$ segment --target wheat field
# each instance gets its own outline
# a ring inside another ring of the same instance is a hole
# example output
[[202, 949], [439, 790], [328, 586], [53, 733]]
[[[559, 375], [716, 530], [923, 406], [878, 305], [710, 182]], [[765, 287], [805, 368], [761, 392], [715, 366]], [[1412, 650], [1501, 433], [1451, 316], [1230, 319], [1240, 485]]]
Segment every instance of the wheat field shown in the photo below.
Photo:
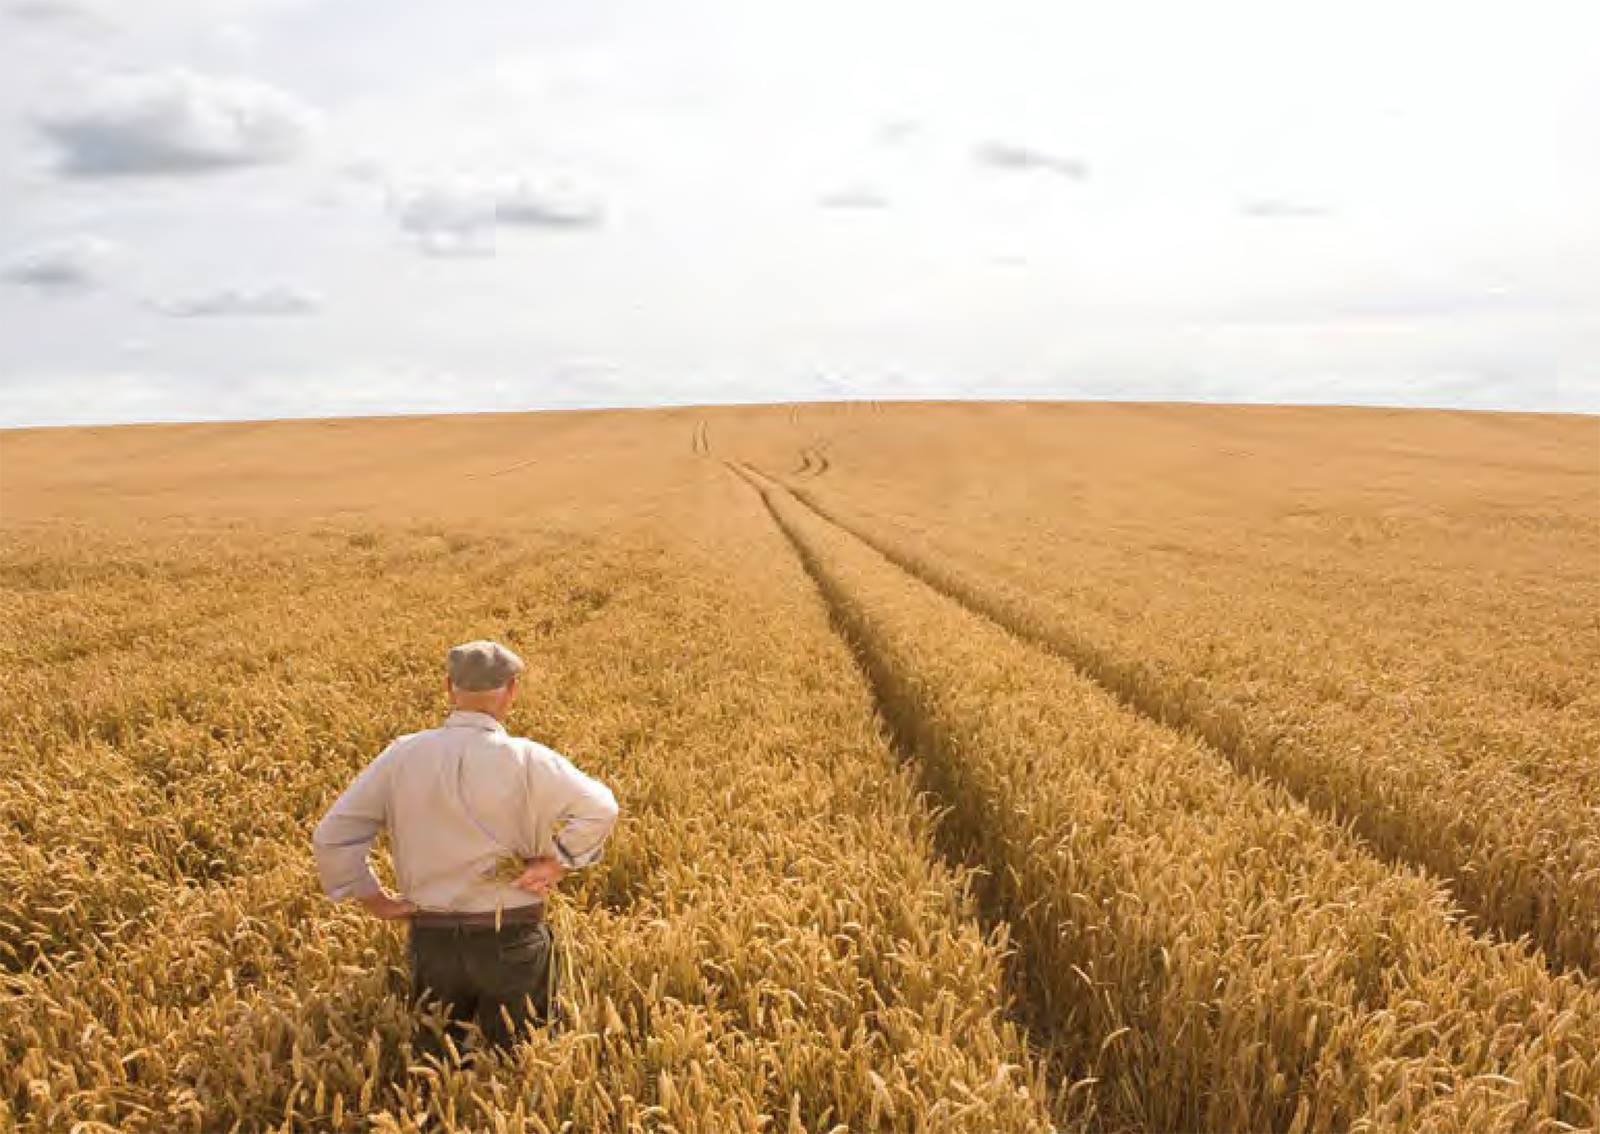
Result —
[[[1600, 418], [1572, 416], [1181, 405], [861, 403], [0, 431], [0, 816], [0, 1130], [989, 1131], [1572, 1131], [1600, 1126]], [[488, 1060], [424, 1058], [405, 999], [404, 931], [323, 899], [310, 858], [310, 828], [351, 776], [397, 735], [439, 723], [447, 646], [476, 636], [505, 640], [530, 663], [507, 727], [550, 744], [614, 787], [624, 815], [602, 861], [565, 882], [552, 914], [567, 955], [559, 1026]]]

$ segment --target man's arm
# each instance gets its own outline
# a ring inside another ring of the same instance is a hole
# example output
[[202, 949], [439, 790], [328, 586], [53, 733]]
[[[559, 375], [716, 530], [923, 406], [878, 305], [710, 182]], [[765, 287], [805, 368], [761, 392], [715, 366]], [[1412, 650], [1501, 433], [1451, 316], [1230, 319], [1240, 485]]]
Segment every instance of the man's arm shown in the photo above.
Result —
[[[530, 893], [544, 895], [570, 871], [591, 865], [600, 858], [604, 844], [615, 824], [619, 810], [613, 793], [603, 784], [584, 774], [561, 755], [551, 752], [546, 790], [554, 792], [558, 808], [555, 824], [558, 828], [553, 837], [555, 855], [532, 859], [514, 885]], [[535, 799], [549, 799], [549, 794], [535, 793]]]
[[557, 859], [566, 870], [578, 869], [591, 865], [600, 858], [604, 844], [617, 820], [619, 809], [613, 793], [605, 785], [583, 773], [563, 757], [556, 755], [555, 760], [562, 789], [563, 802], [556, 822], [560, 827], [553, 839]]
[[392, 744], [361, 772], [316, 826], [313, 835], [313, 848], [322, 888], [333, 900], [355, 899], [376, 916], [387, 918], [405, 917], [415, 909], [412, 905], [385, 893], [367, 861], [374, 840], [387, 821], [391, 754], [395, 750]]

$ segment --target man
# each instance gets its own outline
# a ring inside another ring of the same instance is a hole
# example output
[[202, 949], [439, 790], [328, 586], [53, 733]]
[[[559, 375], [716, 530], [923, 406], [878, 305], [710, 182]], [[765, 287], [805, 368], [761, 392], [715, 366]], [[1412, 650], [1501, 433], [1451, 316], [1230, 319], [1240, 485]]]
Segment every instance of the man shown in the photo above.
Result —
[[[499, 643], [479, 639], [448, 651], [446, 689], [453, 709], [440, 728], [400, 736], [361, 772], [320, 821], [312, 838], [322, 888], [332, 899], [357, 901], [379, 919], [409, 919], [409, 961], [413, 1000], [430, 993], [445, 1005], [458, 1042], [475, 1021], [491, 1044], [507, 1048], [530, 1017], [546, 1021], [551, 1007], [553, 938], [545, 918], [545, 897], [566, 873], [597, 861], [618, 814], [617, 803], [607, 787], [583, 774], [561, 755], [534, 741], [509, 735], [501, 724], [516, 692], [524, 662]], [[372, 842], [388, 826], [400, 898], [384, 891], [367, 862]], [[521, 872], [508, 882], [496, 867], [515, 857]]]

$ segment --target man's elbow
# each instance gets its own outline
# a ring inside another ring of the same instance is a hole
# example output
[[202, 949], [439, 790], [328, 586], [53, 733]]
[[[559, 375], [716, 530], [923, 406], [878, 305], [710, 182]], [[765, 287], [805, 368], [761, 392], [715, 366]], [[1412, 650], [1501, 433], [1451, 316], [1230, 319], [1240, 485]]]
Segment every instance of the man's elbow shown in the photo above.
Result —
[[333, 815], [330, 813], [322, 818], [313, 829], [311, 839], [314, 850], [325, 851], [337, 845], [336, 826]]
[[330, 813], [313, 828], [311, 839], [312, 856], [323, 890], [328, 896], [337, 900], [353, 896], [352, 887], [359, 879], [358, 863], [364, 863], [369, 844], [362, 840], [352, 838], [351, 832]]
[[577, 827], [585, 833], [581, 836], [588, 845], [588, 849], [575, 854], [557, 836], [555, 843], [559, 859], [570, 869], [580, 869], [599, 860], [620, 813], [620, 809], [613, 793], [603, 785], [597, 785], [589, 794], [585, 810], [571, 816]]

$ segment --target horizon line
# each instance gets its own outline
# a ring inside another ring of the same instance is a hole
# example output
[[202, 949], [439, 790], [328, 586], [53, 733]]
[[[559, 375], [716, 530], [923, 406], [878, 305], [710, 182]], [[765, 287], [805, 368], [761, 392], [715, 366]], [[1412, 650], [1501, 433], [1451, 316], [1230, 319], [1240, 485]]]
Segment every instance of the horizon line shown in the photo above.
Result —
[[1329, 402], [1202, 400], [1175, 398], [1092, 398], [1039, 396], [1013, 397], [1003, 396], [929, 395], [885, 398], [856, 395], [846, 395], [823, 399], [762, 399], [709, 402], [697, 401], [530, 407], [514, 409], [446, 409], [338, 414], [290, 414], [254, 417], [191, 417], [0, 425], [0, 434], [42, 430], [96, 429], [197, 425], [256, 424], [308, 422], [350, 422], [447, 417], [502, 416], [555, 413], [634, 413], [676, 410], [824, 406], [872, 404], [904, 406], [928, 404], [1021, 405], [1170, 406], [1222, 408], [1356, 410], [1419, 413], [1513, 414], [1527, 416], [1600, 417], [1600, 409], [1530, 409], [1379, 402]]

